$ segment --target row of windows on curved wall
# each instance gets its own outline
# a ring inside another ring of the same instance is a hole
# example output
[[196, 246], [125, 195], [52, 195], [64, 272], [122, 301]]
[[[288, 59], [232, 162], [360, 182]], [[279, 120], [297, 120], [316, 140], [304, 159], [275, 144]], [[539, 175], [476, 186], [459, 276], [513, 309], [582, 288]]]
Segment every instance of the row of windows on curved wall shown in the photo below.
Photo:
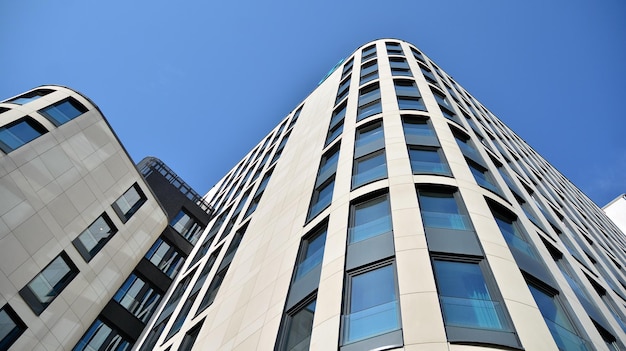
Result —
[[[49, 131], [29, 115], [15, 121], [0, 127], [0, 148], [3, 152], [8, 153], [20, 147], [42, 135]], [[73, 98], [69, 97], [37, 111], [45, 117], [57, 127], [87, 112], [87, 108]], [[18, 97], [16, 101], [22, 101]]]

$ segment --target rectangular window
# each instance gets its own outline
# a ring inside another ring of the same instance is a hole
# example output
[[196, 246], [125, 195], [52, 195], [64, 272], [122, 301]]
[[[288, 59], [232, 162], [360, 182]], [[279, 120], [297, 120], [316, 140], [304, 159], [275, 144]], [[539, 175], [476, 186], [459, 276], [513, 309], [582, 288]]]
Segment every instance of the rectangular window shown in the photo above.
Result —
[[560, 350], [572, 350], [583, 351], [590, 350], [586, 341], [579, 335], [565, 309], [561, 303], [558, 295], [529, 282], [528, 286], [536, 303], [553, 338]]
[[428, 82], [437, 86], [438, 86], [438, 83], [435, 76], [434, 75], [431, 70], [426, 67], [422, 65], [419, 65], [421, 71], [425, 78]]
[[0, 148], [3, 152], [8, 153], [20, 147], [42, 135], [48, 132], [47, 130], [37, 122], [31, 118], [27, 116], [4, 126], [0, 127]]
[[378, 83], [368, 85], [360, 90], [357, 113], [357, 121], [363, 120], [368, 117], [382, 112], [382, 108], [381, 101], [380, 92]]
[[180, 330], [188, 316], [195, 301], [198, 295], [197, 291], [195, 294], [190, 294], [190, 295], [185, 302], [182, 307], [173, 323], [171, 328], [166, 336], [166, 340], [170, 338]]
[[364, 64], [361, 69], [360, 78], [360, 85], [364, 84], [378, 78], [378, 67], [377, 62], [375, 59]]
[[73, 244], [84, 259], [88, 262], [95, 256], [117, 231], [117, 229], [113, 224], [107, 213], [103, 213], [84, 231], [75, 239], [72, 242]]
[[185, 261], [185, 257], [173, 246], [159, 238], [146, 254], [145, 258], [148, 260], [169, 277], [174, 278], [177, 274]]
[[72, 351], [103, 351], [107, 350], [124, 351], [129, 351], [133, 345], [121, 335], [118, 331], [113, 329], [100, 319], [96, 319], [87, 331], [79, 341]]
[[55, 90], [47, 89], [37, 89], [37, 90], [24, 94], [18, 97], [11, 100], [7, 101], [7, 103], [11, 103], [18, 104], [22, 105], [37, 99], [42, 96], [44, 96], [54, 91]]
[[478, 185], [491, 191], [495, 193], [500, 194], [500, 190], [496, 184], [495, 181], [490, 173], [486, 168], [479, 164], [469, 159], [466, 159], [471, 172], [473, 175]]
[[352, 72], [353, 65], [354, 61], [352, 57], [347, 63], [345, 63], [344, 67], [343, 67], [341, 79], [345, 78], [346, 76]]
[[535, 258], [536, 256], [530, 244], [527, 242], [526, 235], [515, 217], [511, 214], [507, 214], [502, 211], [492, 208], [494, 218], [508, 246], [514, 248], [530, 257]]
[[69, 258], [65, 252], [63, 251], [22, 289], [20, 290], [20, 294], [35, 314], [40, 315], [51, 302], [57, 297], [79, 272], [77, 268]]
[[88, 111], [86, 107], [85, 107], [73, 98], [70, 97], [38, 111], [41, 114], [50, 120], [54, 125], [59, 126], [75, 118]]
[[451, 175], [450, 169], [444, 159], [440, 148], [434, 147], [422, 147], [410, 146], [408, 150], [413, 174], [430, 174]]
[[406, 60], [406, 59], [398, 57], [393, 57], [389, 59], [390, 63], [392, 76], [412, 76], [410, 68]]
[[337, 146], [332, 148], [323, 155], [318, 172], [310, 206], [309, 207], [309, 213], [307, 218], [311, 219], [318, 215], [321, 211], [330, 205], [334, 188], [334, 177], [336, 170], [339, 153], [339, 147]]
[[170, 223], [170, 226], [174, 228], [175, 230], [192, 244], [196, 243], [201, 235], [204, 228], [195, 218], [184, 209], [181, 209], [178, 214], [174, 217]]
[[403, 52], [401, 47], [399, 43], [386, 42], [386, 47], [388, 55], [403, 55]]
[[404, 109], [426, 111], [425, 105], [424, 105], [419, 91], [414, 81], [408, 80], [394, 80], [394, 84], [399, 108]]
[[162, 296], [147, 282], [142, 278], [133, 273], [129, 277], [115, 294], [113, 300], [117, 302], [123, 307], [140, 320], [145, 323], [152, 315], [155, 309], [160, 301]]
[[310, 341], [316, 304], [316, 300], [314, 300], [305, 302], [304, 306], [298, 306], [292, 311], [288, 312], [283, 323], [283, 327], [281, 328], [284, 332], [284, 336], [281, 336], [277, 350], [282, 351], [300, 351], [309, 350], [310, 345]]
[[416, 50], [412, 48], [411, 47], [411, 51], [414, 57], [414, 58], [423, 63], [426, 63], [425, 59], [421, 53]]
[[361, 62], [364, 62], [372, 58], [376, 57], [376, 46], [375, 44], [363, 49], [362, 54], [362, 58]]
[[343, 100], [348, 94], [351, 80], [351, 75], [347, 77], [340, 83], [335, 103], [336, 104]]
[[384, 149], [377, 151], [361, 157], [354, 160], [352, 183], [352, 187], [353, 189], [360, 186], [377, 180], [386, 178], [387, 176], [386, 158]]
[[393, 262], [388, 262], [376, 266], [354, 272], [348, 273], [346, 303], [342, 326], [342, 341], [344, 345], [370, 338], [400, 329], [400, 315], [397, 296], [395, 266]]
[[491, 287], [486, 280], [484, 272], [485, 267], [481, 267], [481, 261], [465, 260], [467, 261], [434, 258], [433, 263], [434, 273], [445, 324], [451, 326], [480, 329], [506, 331], [510, 330], [507, 315], [503, 304], [495, 298], [494, 293], [495, 287]]
[[423, 222], [425, 227], [439, 228], [459, 230], [473, 230], [468, 216], [460, 211], [456, 197], [456, 192], [440, 191], [434, 191], [420, 190], [418, 195], [421, 214]]
[[123, 223], [126, 223], [132, 216], [146, 201], [146, 197], [142, 191], [137, 183], [135, 183], [121, 196], [116, 200], [112, 206], [120, 218]]
[[368, 124], [357, 129], [355, 139], [355, 157], [359, 157], [368, 153], [384, 148], [385, 143], [384, 136], [384, 132], [382, 122], [379, 121], [374, 123]]
[[18, 339], [27, 328], [25, 324], [8, 304], [5, 304], [0, 310], [0, 350], [8, 350], [11, 345]]
[[388, 196], [389, 195], [385, 194], [369, 200], [352, 205], [350, 217], [349, 239], [349, 243], [354, 243], [387, 233], [392, 232], [392, 224], [391, 213]]
[[198, 308], [198, 311], [196, 315], [203, 311], [211, 305], [215, 299], [216, 296], [228, 270], [229, 266], [229, 264], [216, 273], [207, 290]]
[[297, 281], [313, 269], [322, 263], [323, 256], [327, 231], [325, 227], [324, 227], [302, 242], [298, 259], [295, 277], [295, 281]]

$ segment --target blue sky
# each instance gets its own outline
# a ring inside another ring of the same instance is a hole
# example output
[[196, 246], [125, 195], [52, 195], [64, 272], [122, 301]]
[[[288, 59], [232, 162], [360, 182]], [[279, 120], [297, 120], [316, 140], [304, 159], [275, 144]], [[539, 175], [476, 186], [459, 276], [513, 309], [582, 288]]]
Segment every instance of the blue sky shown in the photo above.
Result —
[[363, 43], [382, 37], [400, 38], [416, 45], [600, 206], [626, 191], [626, 114], [623, 106], [626, 92], [626, 4], [623, 0], [599, 0], [505, 1], [499, 0], [383, 1], [186, 1], [0, 0], [0, 100], [42, 84], [66, 85], [85, 94], [97, 103], [136, 162], [148, 154], [162, 159], [200, 193], [206, 192], [286, 115], [315, 88], [317, 83], [337, 62]]

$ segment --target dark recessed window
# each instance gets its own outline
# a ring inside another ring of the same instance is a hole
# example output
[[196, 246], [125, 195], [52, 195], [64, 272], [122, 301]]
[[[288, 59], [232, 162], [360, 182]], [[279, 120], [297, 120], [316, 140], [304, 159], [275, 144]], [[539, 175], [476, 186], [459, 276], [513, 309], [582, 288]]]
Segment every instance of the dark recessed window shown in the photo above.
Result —
[[84, 259], [88, 262], [97, 254], [112, 237], [117, 232], [117, 228], [113, 224], [107, 213], [103, 213], [84, 231], [75, 239], [73, 240], [73, 244]]
[[195, 244], [201, 235], [204, 228], [195, 218], [184, 209], [181, 209], [177, 215], [177, 216], [173, 218], [170, 224], [176, 231], [188, 241], [192, 244]]
[[132, 343], [125, 339], [117, 330], [113, 329], [103, 321], [98, 318], [90, 327], [77, 344], [72, 351], [114, 350], [117, 351], [129, 351], [132, 347]]
[[112, 206], [122, 221], [123, 223], [127, 222], [138, 209], [145, 203], [146, 199], [145, 195], [140, 188], [136, 182], [135, 184], [116, 200]]
[[8, 350], [11, 345], [16, 341], [27, 328], [25, 324], [8, 304], [5, 304], [0, 310], [0, 350]]
[[47, 89], [39, 89], [22, 95], [18, 97], [11, 100], [7, 101], [9, 103], [20, 104], [22, 105], [37, 99], [42, 96], [44, 96], [54, 91], [55, 90]]
[[387, 42], [386, 45], [386, 47], [388, 55], [403, 55], [403, 52], [401, 47], [399, 43]]
[[357, 117], [357, 121], [361, 120], [368, 117], [382, 112], [381, 98], [378, 83], [374, 83], [361, 89], [358, 102]]
[[425, 111], [426, 109], [422, 99], [419, 91], [414, 81], [408, 80], [395, 80], [394, 83], [399, 109], [405, 109]]
[[187, 332], [183, 338], [183, 339], [180, 346], [179, 345], [178, 351], [191, 351], [194, 344], [198, 336], [202, 326], [204, 320], [203, 320]]
[[162, 296], [147, 282], [142, 278], [133, 273], [129, 277], [115, 294], [113, 300], [117, 302], [123, 307], [140, 320], [145, 323], [152, 315], [155, 309], [160, 301]]
[[376, 45], [374, 44], [363, 49], [362, 54], [362, 62], [366, 62], [365, 61], [370, 59], [376, 57]]
[[298, 280], [309, 272], [315, 267], [322, 263], [326, 237], [327, 232], [325, 227], [324, 227], [313, 234], [302, 242], [296, 270], [295, 280]]
[[354, 160], [352, 183], [352, 188], [355, 188], [373, 181], [386, 178], [387, 174], [386, 159], [384, 149], [383, 149], [361, 157]]
[[389, 59], [391, 68], [391, 72], [393, 76], [412, 76], [409, 66], [406, 60], [406, 59], [398, 57], [393, 57]]
[[27, 116], [4, 126], [0, 127], [0, 149], [6, 153], [8, 153], [18, 148], [44, 134], [48, 131], [40, 124], [31, 118]]
[[456, 192], [442, 191], [435, 191], [419, 190], [419, 204], [423, 222], [425, 227], [464, 230], [472, 230], [472, 226], [469, 218], [466, 214], [461, 212], [456, 196]]
[[277, 350], [284, 351], [290, 351], [309, 350], [310, 345], [310, 341], [316, 304], [316, 299], [311, 300], [313, 301], [307, 300], [303, 306], [297, 306], [294, 310], [287, 313], [283, 327], [284, 336], [281, 337]]
[[185, 257], [174, 247], [167, 242], [159, 238], [147, 253], [145, 257], [147, 259], [170, 278], [172, 278], [176, 276], [185, 260]]
[[378, 67], [376, 59], [366, 63], [362, 66], [360, 76], [360, 83], [361, 85], [378, 78]]
[[88, 111], [88, 109], [84, 106], [74, 99], [70, 97], [38, 111], [38, 112], [46, 117], [51, 121], [57, 126], [59, 126], [75, 118]]
[[73, 279], [79, 272], [77, 268], [69, 258], [65, 252], [62, 252], [24, 287], [20, 290], [20, 294], [35, 314], [40, 315], [45, 309], [63, 290]]
[[408, 150], [412, 171], [415, 174], [432, 174], [451, 175], [450, 170], [441, 153], [441, 149], [436, 147], [422, 147], [410, 146]]

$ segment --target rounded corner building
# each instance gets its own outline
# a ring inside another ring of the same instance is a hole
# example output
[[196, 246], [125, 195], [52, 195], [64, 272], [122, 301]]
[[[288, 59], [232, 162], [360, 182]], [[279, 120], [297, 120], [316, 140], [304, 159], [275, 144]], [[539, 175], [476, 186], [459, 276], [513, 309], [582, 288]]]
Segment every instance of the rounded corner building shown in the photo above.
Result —
[[358, 48], [339, 65], [204, 197], [216, 212], [137, 344], [137, 350], [334, 350], [477, 351], [496, 350], [561, 351], [624, 350], [626, 324], [626, 238], [595, 204], [415, 46], [398, 39], [379, 39]]

